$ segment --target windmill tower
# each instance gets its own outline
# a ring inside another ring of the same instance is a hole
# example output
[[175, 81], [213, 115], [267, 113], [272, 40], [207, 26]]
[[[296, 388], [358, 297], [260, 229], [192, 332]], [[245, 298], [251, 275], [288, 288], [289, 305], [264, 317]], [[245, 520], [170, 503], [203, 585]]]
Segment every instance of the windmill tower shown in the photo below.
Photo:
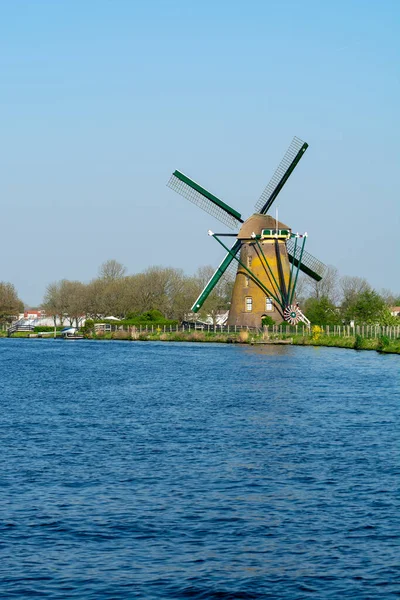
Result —
[[[229, 268], [234, 266], [236, 273], [231, 302], [228, 324], [233, 325], [260, 327], [263, 316], [269, 315], [277, 322], [284, 320], [292, 324], [297, 324], [299, 320], [307, 322], [296, 301], [295, 293], [298, 276], [300, 270], [317, 281], [322, 280], [326, 266], [304, 250], [307, 234], [301, 235], [292, 233], [291, 228], [267, 213], [309, 145], [295, 137], [270, 181], [255, 206], [255, 213], [244, 222], [240, 213], [179, 171], [173, 173], [167, 185], [232, 229], [239, 229], [238, 233], [208, 233], [224, 247], [227, 254], [191, 308], [194, 313], [198, 312], [208, 296]], [[230, 248], [226, 242], [227, 237], [236, 237], [235, 243]]]

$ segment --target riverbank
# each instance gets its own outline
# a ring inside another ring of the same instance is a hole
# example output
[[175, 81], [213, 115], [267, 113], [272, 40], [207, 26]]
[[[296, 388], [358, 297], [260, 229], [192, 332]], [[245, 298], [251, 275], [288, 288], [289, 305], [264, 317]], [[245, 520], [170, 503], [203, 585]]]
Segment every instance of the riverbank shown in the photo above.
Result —
[[[85, 337], [89, 339], [107, 340], [146, 341], [217, 343], [263, 344], [267, 345], [282, 344], [289, 344], [301, 346], [319, 346], [361, 350], [372, 350], [383, 353], [400, 354], [400, 339], [391, 339], [385, 336], [377, 338], [367, 338], [359, 335], [353, 336], [338, 336], [322, 334], [316, 336], [310, 335], [277, 333], [273, 334], [258, 333], [243, 331], [238, 332], [186, 331], [159, 332], [155, 331], [131, 332], [118, 330], [113, 332], [95, 336], [91, 335]], [[38, 339], [37, 335], [30, 334], [27, 332], [14, 333], [12, 337]]]
[[238, 332], [206, 332], [198, 331], [154, 332], [145, 332], [130, 334], [124, 331], [116, 331], [109, 335], [109, 339], [153, 341], [190, 342], [208, 342], [254, 344], [290, 344], [304, 346], [317, 346], [334, 347], [361, 350], [374, 350], [379, 352], [400, 354], [400, 339], [390, 339], [385, 336], [377, 338], [366, 338], [359, 335], [346, 337], [321, 334], [316, 336], [310, 335], [295, 334], [291, 335], [280, 333], [271, 334], [242, 331]]
[[391, 339], [385, 337], [372, 339], [359, 336], [342, 337], [322, 335], [317, 339], [315, 339], [310, 336], [293, 336], [293, 341], [291, 342], [295, 345], [332, 347], [345, 348], [359, 350], [372, 350], [384, 353], [400, 354], [400, 339], [391, 340]]

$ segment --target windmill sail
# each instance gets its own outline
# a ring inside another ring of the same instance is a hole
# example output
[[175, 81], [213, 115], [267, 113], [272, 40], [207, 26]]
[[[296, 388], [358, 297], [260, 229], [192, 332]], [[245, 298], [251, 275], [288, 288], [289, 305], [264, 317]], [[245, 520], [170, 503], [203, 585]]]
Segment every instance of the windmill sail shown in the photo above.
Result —
[[270, 181], [261, 195], [260, 198], [255, 206], [255, 211], [265, 215], [271, 207], [276, 198], [288, 179], [308, 147], [308, 144], [304, 142], [298, 137], [294, 137], [280, 164], [279, 165]]
[[[322, 262], [306, 251], [303, 252], [299, 269], [315, 280], [320, 281], [324, 275], [327, 267]], [[301, 254], [301, 249], [298, 245], [295, 252], [295, 243], [293, 237], [287, 241], [287, 248], [289, 261], [296, 267], [298, 268]]]
[[222, 277], [228, 270], [233, 260], [240, 250], [241, 246], [241, 241], [237, 240], [233, 246], [230, 251], [225, 257], [195, 302], [191, 308], [192, 312], [197, 313], [200, 309], [209, 295], [215, 287]]
[[240, 214], [231, 207], [199, 185], [181, 172], [176, 170], [172, 175], [167, 185], [169, 187], [216, 218], [228, 227], [235, 230], [243, 221]]

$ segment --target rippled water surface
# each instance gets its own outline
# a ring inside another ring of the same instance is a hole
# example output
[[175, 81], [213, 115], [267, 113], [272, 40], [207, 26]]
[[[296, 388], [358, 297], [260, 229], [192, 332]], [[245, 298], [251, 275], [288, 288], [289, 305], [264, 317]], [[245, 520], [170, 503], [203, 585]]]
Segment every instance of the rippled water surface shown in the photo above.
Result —
[[240, 347], [232, 345], [31, 340], [4, 339], [0, 341], [0, 597], [8, 598], [42, 597], [46, 598], [113, 599], [126, 598], [173, 599], [332, 598], [383, 599], [399, 598], [400, 357], [336, 349], [288, 347]]

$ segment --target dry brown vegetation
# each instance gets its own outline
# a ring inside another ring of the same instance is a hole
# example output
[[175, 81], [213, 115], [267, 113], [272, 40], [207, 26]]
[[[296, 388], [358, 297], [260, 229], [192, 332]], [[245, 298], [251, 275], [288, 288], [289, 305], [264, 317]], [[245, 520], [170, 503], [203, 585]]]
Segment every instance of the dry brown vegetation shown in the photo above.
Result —
[[249, 339], [249, 333], [246, 331], [240, 331], [239, 338], [241, 343], [247, 343]]

